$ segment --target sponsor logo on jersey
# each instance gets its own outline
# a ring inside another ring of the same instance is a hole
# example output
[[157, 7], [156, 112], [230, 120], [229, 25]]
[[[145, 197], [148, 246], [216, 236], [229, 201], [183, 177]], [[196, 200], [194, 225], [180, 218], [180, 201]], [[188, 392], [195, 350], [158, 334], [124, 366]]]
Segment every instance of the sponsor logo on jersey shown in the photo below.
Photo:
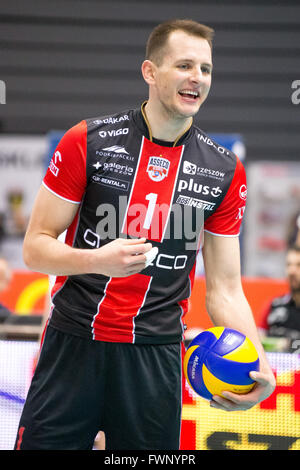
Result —
[[215, 203], [208, 201], [201, 200], [193, 197], [185, 196], [180, 195], [177, 199], [176, 203], [197, 208], [198, 209], [206, 210], [210, 211], [214, 210], [215, 204]]
[[108, 171], [124, 175], [127, 175], [132, 176], [134, 171], [133, 167], [132, 167], [128, 165], [122, 165], [118, 163], [114, 162], [104, 162], [102, 163], [98, 161], [92, 166], [96, 168], [96, 170], [103, 169], [103, 171]]
[[101, 184], [105, 186], [112, 186], [117, 189], [127, 191], [129, 188], [129, 183], [126, 181], [124, 181], [110, 177], [100, 176], [96, 175], [92, 175], [92, 180], [96, 183]]
[[219, 186], [211, 188], [211, 187], [207, 185], [203, 185], [199, 183], [195, 182], [193, 178], [190, 178], [189, 181], [184, 180], [180, 178], [178, 185], [178, 192], [180, 192], [183, 190], [187, 190], [187, 191], [201, 194], [206, 195], [210, 195], [216, 198], [220, 196], [222, 194], [222, 190]]
[[93, 167], [95, 167], [97, 171], [98, 170], [102, 167], [102, 164], [99, 162], [95, 162], [97, 163], [93, 164]]
[[230, 155], [229, 151], [225, 148], [221, 146], [220, 146], [214, 142], [208, 137], [199, 133], [197, 136], [199, 140], [204, 142], [206, 145], [211, 146], [217, 150], [219, 152], [228, 156]]
[[96, 155], [99, 157], [105, 157], [118, 158], [124, 160], [130, 161], [134, 161], [134, 157], [130, 155], [127, 151], [124, 146], [112, 145], [114, 146], [107, 147], [96, 151]]
[[193, 163], [188, 161], [184, 161], [183, 168], [183, 173], [190, 175], [198, 175], [212, 178], [217, 179], [223, 181], [225, 176], [225, 172], [211, 169], [199, 166]]
[[188, 161], [184, 161], [183, 169], [183, 173], [191, 175], [196, 175], [197, 169], [197, 165], [192, 163]]
[[241, 185], [241, 186], [239, 190], [239, 195], [242, 200], [246, 200], [247, 198], [247, 188], [245, 184]]
[[49, 170], [57, 177], [58, 173], [59, 173], [59, 169], [57, 165], [57, 161], [61, 162], [62, 161], [62, 157], [60, 152], [58, 151], [56, 151], [51, 161], [49, 166]]
[[93, 123], [98, 125], [101, 124], [114, 124], [119, 123], [123, 121], [128, 121], [129, 119], [128, 115], [123, 115], [125, 116], [115, 117], [108, 117], [101, 120], [99, 119], [94, 120]]
[[102, 138], [104, 138], [108, 136], [111, 137], [113, 137], [121, 135], [127, 135], [129, 132], [129, 128], [120, 128], [122, 129], [104, 131], [99, 131], [99, 136]]
[[212, 189], [210, 193], [213, 197], [219, 197], [222, 193], [222, 189], [221, 191], [220, 187], [216, 187], [212, 188]]
[[241, 206], [243, 207], [238, 208], [238, 213], [235, 219], [237, 220], [241, 220], [243, 217], [245, 210], [246, 206]]
[[124, 147], [116, 145], [112, 145], [114, 146], [104, 148], [103, 150], [119, 154], [121, 153], [129, 155], [129, 154], [125, 149]]
[[147, 172], [151, 180], [158, 182], [163, 180], [168, 174], [170, 164], [169, 160], [166, 159], [161, 157], [154, 156], [150, 156], [149, 159], [147, 168]]
[[86, 243], [94, 248], [99, 248], [101, 239], [99, 235], [99, 234], [96, 233], [89, 229], [85, 229], [87, 230], [84, 233], [83, 238]]
[[175, 256], [161, 253], [155, 258], [155, 260], [150, 263], [149, 266], [155, 266], [162, 269], [169, 270], [178, 270], [185, 269], [188, 259], [187, 255], [179, 255]]

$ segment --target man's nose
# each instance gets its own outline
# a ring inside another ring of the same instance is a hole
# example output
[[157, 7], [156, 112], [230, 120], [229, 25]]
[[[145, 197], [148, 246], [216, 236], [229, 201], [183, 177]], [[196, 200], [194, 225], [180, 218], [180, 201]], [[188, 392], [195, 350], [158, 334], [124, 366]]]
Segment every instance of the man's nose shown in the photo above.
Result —
[[199, 68], [194, 68], [193, 70], [192, 77], [191, 77], [193, 82], [196, 83], [201, 83], [201, 82], [203, 78], [203, 74], [201, 69]]

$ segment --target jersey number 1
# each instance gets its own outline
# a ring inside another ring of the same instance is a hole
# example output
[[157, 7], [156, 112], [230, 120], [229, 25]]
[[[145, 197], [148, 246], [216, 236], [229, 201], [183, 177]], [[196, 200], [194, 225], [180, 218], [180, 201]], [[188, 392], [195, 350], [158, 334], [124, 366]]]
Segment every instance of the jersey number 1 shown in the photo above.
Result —
[[144, 223], [143, 226], [144, 229], [149, 230], [153, 216], [155, 208], [158, 195], [155, 193], [150, 193], [146, 195], [146, 200], [149, 201], [147, 210]]

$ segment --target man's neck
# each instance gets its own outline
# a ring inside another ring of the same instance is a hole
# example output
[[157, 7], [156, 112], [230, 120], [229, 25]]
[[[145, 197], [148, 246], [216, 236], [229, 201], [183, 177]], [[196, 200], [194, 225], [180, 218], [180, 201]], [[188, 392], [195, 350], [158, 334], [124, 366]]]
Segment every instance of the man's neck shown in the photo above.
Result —
[[151, 129], [152, 135], [155, 139], [164, 141], [173, 142], [186, 132], [191, 125], [193, 121], [192, 117], [188, 117], [185, 119], [179, 119], [171, 118], [164, 109], [158, 110], [149, 100], [144, 107], [144, 112]]

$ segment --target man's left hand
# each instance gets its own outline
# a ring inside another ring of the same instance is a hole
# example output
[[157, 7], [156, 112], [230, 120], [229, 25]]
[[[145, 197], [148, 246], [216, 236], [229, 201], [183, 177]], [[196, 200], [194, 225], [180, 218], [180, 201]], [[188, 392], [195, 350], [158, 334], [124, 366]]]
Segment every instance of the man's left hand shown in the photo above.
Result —
[[222, 397], [215, 395], [210, 403], [211, 407], [227, 411], [247, 410], [269, 397], [274, 391], [276, 384], [273, 374], [260, 372], [250, 372], [250, 377], [257, 382], [256, 383], [253, 389], [246, 394], [238, 394], [226, 391], [222, 392]]

